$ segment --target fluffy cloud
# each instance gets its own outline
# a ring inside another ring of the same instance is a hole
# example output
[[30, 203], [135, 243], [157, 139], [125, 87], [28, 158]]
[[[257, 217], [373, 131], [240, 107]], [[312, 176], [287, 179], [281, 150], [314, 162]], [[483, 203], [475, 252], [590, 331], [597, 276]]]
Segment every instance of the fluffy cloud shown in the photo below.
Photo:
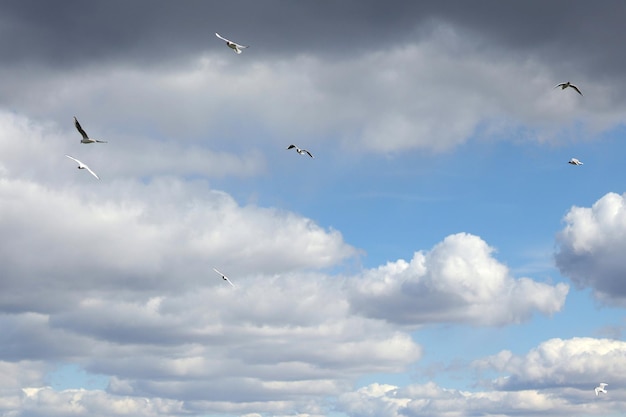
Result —
[[421, 385], [413, 385], [403, 388], [390, 385], [373, 384], [341, 396], [337, 407], [351, 417], [416, 417], [420, 416], [443, 417], [464, 417], [488, 415], [497, 416], [523, 415], [528, 416], [565, 416], [574, 414], [601, 415], [617, 411], [614, 403], [590, 400], [589, 393], [576, 390], [566, 390], [561, 392], [528, 390], [515, 392], [485, 391], [474, 392], [443, 388], [431, 382]]
[[[134, 415], [272, 412], [286, 414], [294, 409], [320, 416], [319, 399], [349, 389], [353, 380], [369, 372], [399, 372], [419, 358], [422, 350], [408, 335], [380, 321], [353, 315], [342, 291], [342, 279], [306, 271], [334, 267], [358, 253], [337, 231], [324, 229], [309, 219], [291, 212], [252, 205], [240, 205], [228, 193], [212, 190], [204, 180], [187, 181], [155, 175], [145, 182], [131, 177], [98, 182], [68, 167], [66, 173], [49, 160], [60, 150], [41, 126], [18, 116], [4, 114], [4, 135], [0, 135], [0, 147], [11, 154], [0, 177], [0, 277], [0, 338], [6, 385], [0, 387], [0, 407], [7, 411], [21, 409], [21, 415], [35, 415], [46, 409], [46, 415]], [[110, 378], [107, 391], [42, 389], [54, 364], [73, 363], [87, 371]], [[237, 287], [226, 286], [211, 269], [211, 265], [228, 272]], [[30, 138], [21, 150], [10, 138], [17, 131]], [[29, 159], [27, 149], [33, 149], [32, 158], [44, 162], [18, 169]], [[107, 147], [92, 148], [75, 143], [78, 149], [106, 151]]]
[[496, 380], [495, 384], [499, 389], [514, 390], [533, 388], [572, 387], [590, 391], [601, 381], [609, 381], [613, 385], [623, 384], [626, 380], [625, 376], [626, 366], [626, 343], [618, 340], [585, 338], [564, 339], [550, 339], [532, 350], [525, 355], [515, 355], [508, 351], [503, 351], [493, 356], [473, 363], [479, 369], [489, 369], [509, 374], [505, 377]]
[[569, 287], [561, 283], [554, 286], [534, 281], [528, 278], [512, 278], [507, 268], [492, 256], [493, 250], [479, 237], [462, 233], [447, 237], [428, 252], [416, 252], [410, 262], [400, 260], [367, 272], [361, 280], [355, 281], [351, 288], [353, 309], [362, 314], [404, 324], [420, 324], [438, 322], [461, 322], [483, 325], [501, 325], [525, 321], [535, 312], [550, 315], [562, 309]]
[[567, 276], [580, 288], [592, 287], [596, 297], [605, 302], [612, 304], [626, 305], [626, 284], [623, 278], [626, 273], [626, 266], [623, 255], [626, 251], [626, 206], [624, 197], [614, 193], [608, 193], [589, 208], [583, 207], [572, 207], [564, 218], [566, 225], [557, 237], [558, 249], [555, 257], [557, 265], [563, 275]]

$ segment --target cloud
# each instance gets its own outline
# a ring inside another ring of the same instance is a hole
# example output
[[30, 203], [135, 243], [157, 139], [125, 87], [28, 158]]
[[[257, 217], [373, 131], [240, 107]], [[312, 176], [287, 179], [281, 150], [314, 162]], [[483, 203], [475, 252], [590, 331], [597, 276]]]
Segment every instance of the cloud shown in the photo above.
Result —
[[[420, 385], [416, 384], [402, 388], [391, 385], [372, 384], [353, 392], [341, 395], [338, 401], [338, 408], [351, 417], [407, 417], [420, 416], [443, 417], [491, 415], [496, 416], [524, 415], [559, 416], [574, 412], [580, 412], [581, 405], [572, 403], [554, 394], [535, 391], [502, 392], [494, 391], [474, 392], [443, 388], [432, 382]], [[590, 413], [610, 410], [607, 406], [592, 405], [584, 408]]]
[[[440, 417], [488, 415], [501, 416], [521, 415], [528, 416], [565, 416], [574, 414], [593, 415], [605, 415], [625, 410], [624, 397], [618, 388], [624, 384], [626, 343], [617, 340], [586, 338], [555, 339], [545, 341], [524, 355], [517, 355], [507, 350], [473, 362], [472, 366], [481, 372], [507, 374], [489, 383], [489, 390], [461, 390], [442, 387], [433, 382], [422, 384], [412, 384], [405, 387], [376, 383], [339, 395], [336, 408], [351, 417], [378, 417], [425, 416]], [[593, 389], [600, 381], [608, 381], [611, 400], [595, 397]], [[612, 385], [616, 390], [610, 391]]]
[[[58, 151], [46, 128], [25, 118], [5, 114], [5, 132], [22, 132], [27, 137], [24, 147], [35, 152], [29, 157], [45, 161], [41, 166], [24, 164], [29, 160], [28, 152], [13, 145], [10, 134], [0, 135], [0, 146], [9, 153], [0, 182], [0, 232], [4, 237], [0, 246], [0, 341], [4, 346], [1, 359], [21, 370], [23, 376], [0, 388], [0, 407], [35, 415], [45, 408], [47, 415], [65, 415], [70, 411], [80, 415], [141, 415], [222, 412], [250, 413], [260, 410], [285, 414], [294, 409], [313, 415], [321, 415], [319, 399], [350, 388], [352, 381], [369, 372], [400, 372], [421, 356], [421, 349], [407, 334], [381, 321], [353, 315], [342, 291], [343, 280], [312, 271], [334, 267], [357, 255], [357, 250], [345, 242], [339, 231], [323, 228], [310, 219], [288, 211], [251, 205], [241, 205], [225, 192], [211, 189], [205, 180], [183, 180], [157, 174], [145, 182], [132, 177], [96, 182], [68, 167], [66, 174], [37, 145], [54, 154]], [[53, 364], [73, 363], [87, 372], [111, 378], [106, 391], [42, 389]], [[228, 273], [237, 287], [227, 286], [211, 269], [213, 265]], [[26, 398], [15, 394], [22, 388], [28, 389]], [[33, 376], [30, 363], [41, 364]]]
[[[609, 92], [614, 88], [607, 80], [581, 76], [576, 82], [586, 91], [584, 106], [579, 96], [551, 88], [560, 80], [545, 62], [532, 56], [510, 54], [505, 50], [485, 48], [482, 41], [456, 27], [439, 21], [423, 34], [405, 37], [392, 44], [338, 57], [302, 52], [277, 59], [273, 56], [231, 56], [226, 49], [212, 50], [199, 49], [184, 58], [149, 67], [117, 61], [106, 61], [95, 67], [45, 71], [45, 76], [7, 70], [0, 74], [6, 79], [7, 89], [0, 102], [6, 107], [66, 126], [69, 136], [77, 137], [69, 121], [76, 114], [90, 134], [109, 139], [114, 161], [135, 158], [134, 163], [123, 163], [128, 173], [135, 173], [138, 167], [164, 173], [169, 169], [216, 175], [223, 171], [245, 175], [263, 172], [266, 165], [261, 154], [273, 161], [275, 152], [293, 141], [306, 142], [306, 148], [338, 147], [352, 151], [389, 154], [418, 149], [433, 152], [449, 151], [479, 136], [508, 140], [559, 141], [565, 136], [579, 139], [614, 127], [622, 122], [624, 104]], [[523, 126], [525, 134], [511, 138], [510, 132]], [[511, 82], [520, 87], [512, 95]], [[192, 146], [180, 149], [181, 140]], [[143, 135], [151, 131], [150, 141]]]
[[56, 391], [49, 387], [44, 387], [35, 389], [25, 389], [20, 399], [20, 413], [8, 413], [7, 416], [18, 416], [45, 415], [50, 417], [67, 415], [104, 417], [109, 416], [131, 416], [146, 417], [166, 415], [183, 415], [187, 413], [182, 402], [173, 400], [161, 399], [150, 399], [144, 398], [112, 395], [98, 390], [71, 389]]
[[626, 306], [626, 285], [622, 279], [626, 271], [626, 266], [623, 261], [623, 254], [626, 250], [626, 212], [624, 196], [613, 193], [608, 193], [593, 204], [591, 208], [581, 207], [572, 207], [564, 218], [566, 225], [557, 236], [557, 243], [558, 247], [555, 257], [556, 263], [562, 274], [568, 277], [580, 288], [592, 287], [595, 297], [605, 303]]
[[522, 322], [529, 319], [534, 312], [550, 315], [559, 311], [563, 306], [569, 287], [561, 283], [554, 286], [534, 281], [529, 278], [512, 278], [507, 267], [492, 257], [493, 249], [477, 236], [461, 233], [447, 237], [430, 251], [416, 252], [410, 261], [399, 260], [365, 273], [362, 279], [354, 281], [350, 287], [352, 308], [363, 315], [384, 319], [391, 322], [412, 325], [428, 323], [459, 322], [477, 325], [502, 325]]
[[497, 379], [494, 384], [498, 389], [507, 390], [517, 390], [562, 387], [571, 387], [581, 389], [593, 394], [593, 388], [600, 382], [604, 381], [616, 386], [626, 382], [624, 375], [626, 368], [626, 342], [608, 339], [598, 339], [583, 337], [568, 339], [555, 338], [544, 342], [524, 355], [516, 355], [506, 350], [487, 358], [475, 361], [473, 365], [477, 368], [494, 370], [509, 375]]

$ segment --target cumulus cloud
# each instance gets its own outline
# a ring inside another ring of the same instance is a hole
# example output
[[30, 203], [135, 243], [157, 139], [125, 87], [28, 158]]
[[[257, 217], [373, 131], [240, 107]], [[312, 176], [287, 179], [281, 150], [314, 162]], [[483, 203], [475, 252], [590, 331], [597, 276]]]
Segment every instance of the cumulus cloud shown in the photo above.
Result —
[[487, 358], [475, 362], [474, 366], [480, 369], [491, 369], [508, 375], [495, 381], [495, 385], [498, 389], [507, 390], [519, 390], [534, 388], [572, 387], [590, 391], [600, 382], [606, 381], [616, 385], [623, 384], [626, 380], [623, 373], [626, 369], [626, 342], [617, 340], [580, 337], [569, 339], [551, 339], [542, 343], [524, 355], [516, 355], [506, 350]]
[[[46, 368], [27, 380], [13, 382], [1, 401], [35, 413], [43, 408], [81, 415], [127, 415], [229, 413], [265, 412], [283, 416], [296, 409], [303, 415], [324, 415], [322, 398], [351, 390], [352, 382], [364, 374], [401, 372], [421, 357], [421, 348], [395, 322], [465, 321], [456, 302], [463, 300], [472, 320], [481, 324], [503, 324], [521, 319], [534, 310], [546, 313], [557, 310], [568, 289], [508, 278], [506, 268], [491, 257], [491, 249], [478, 237], [462, 234], [449, 237], [429, 253], [422, 253], [409, 263], [400, 261], [366, 272], [364, 276], [338, 277], [313, 271], [338, 265], [357, 253], [337, 231], [322, 228], [309, 219], [293, 213], [251, 205], [241, 206], [229, 194], [208, 188], [205, 182], [156, 177], [146, 183], [130, 179], [93, 191], [93, 184], [62, 186], [50, 180], [39, 182], [12, 170], [0, 180], [0, 232], [7, 238], [0, 247], [2, 283], [0, 333], [5, 350], [3, 359], [12, 363], [76, 363], [88, 372], [110, 377], [106, 391], [37, 389], [45, 385]], [[441, 287], [433, 287], [431, 295], [447, 301], [437, 307], [436, 315], [384, 316], [361, 308], [365, 301], [383, 311], [393, 297], [402, 297], [399, 284], [389, 284], [394, 292], [386, 298], [373, 291], [386, 272], [390, 281], [407, 273], [409, 288], [428, 275], [432, 287], [439, 277]], [[480, 320], [483, 304], [493, 303], [506, 290], [541, 301], [522, 304], [506, 321]], [[236, 289], [226, 285], [209, 269], [216, 263], [236, 281]], [[18, 388], [32, 388], [24, 398], [16, 394]], [[449, 289], [460, 283], [465, 297], [456, 290]]]
[[[288, 211], [238, 203], [227, 193], [212, 189], [202, 180], [189, 181], [156, 175], [145, 182], [132, 177], [96, 182], [85, 176], [72, 183], [64, 174], [52, 174], [53, 162], [25, 173], [17, 168], [29, 158], [6, 134], [0, 137], [1, 148], [13, 153], [0, 180], [0, 233], [4, 236], [0, 245], [0, 341], [8, 375], [12, 363], [23, 375], [2, 388], [0, 407], [35, 414], [45, 409], [48, 415], [140, 415], [266, 411], [286, 413], [293, 410], [320, 416], [319, 399], [350, 388], [351, 381], [368, 372], [400, 372], [421, 356], [421, 349], [408, 335], [380, 321], [352, 315], [342, 290], [343, 280], [310, 271], [339, 266], [358, 252], [337, 231], [321, 227], [312, 220]], [[111, 378], [107, 391], [43, 389], [52, 363], [74, 363], [87, 371]], [[31, 134], [34, 142], [50, 152], [58, 150], [39, 124], [5, 113], [6, 129]], [[226, 286], [210, 267], [216, 266], [229, 273], [237, 287]], [[33, 158], [52, 159], [42, 151]], [[24, 387], [24, 398], [15, 394]], [[36, 151], [35, 143], [24, 145]]]
[[626, 250], [626, 207], [624, 196], [609, 192], [590, 207], [572, 207], [564, 218], [566, 225], [557, 236], [558, 249], [555, 256], [556, 263], [562, 274], [568, 277], [580, 288], [592, 288], [596, 297], [602, 301], [611, 304], [626, 305], [626, 284], [623, 279], [626, 272], [626, 265], [623, 261], [623, 255]]
[[609, 410], [609, 407], [598, 405], [582, 406], [552, 393], [540, 392], [531, 390], [514, 392], [486, 391], [474, 392], [443, 388], [432, 382], [421, 385], [410, 385], [403, 388], [391, 385], [373, 384], [340, 396], [338, 403], [341, 410], [351, 417], [405, 417], [409, 416], [458, 417], [485, 415], [501, 416], [518, 415], [559, 416], [585, 409], [586, 412], [595, 413]]
[[501, 325], [525, 321], [535, 312], [548, 315], [558, 312], [563, 306], [569, 287], [562, 283], [553, 286], [526, 278], [515, 278], [511, 276], [508, 268], [493, 257], [493, 248], [480, 238], [469, 234], [461, 233], [447, 237], [430, 251], [417, 251], [411, 261], [399, 260], [369, 271], [351, 286], [351, 304], [355, 311], [370, 317], [380, 318], [393, 322], [411, 325], [438, 322], [460, 322], [481, 325]]

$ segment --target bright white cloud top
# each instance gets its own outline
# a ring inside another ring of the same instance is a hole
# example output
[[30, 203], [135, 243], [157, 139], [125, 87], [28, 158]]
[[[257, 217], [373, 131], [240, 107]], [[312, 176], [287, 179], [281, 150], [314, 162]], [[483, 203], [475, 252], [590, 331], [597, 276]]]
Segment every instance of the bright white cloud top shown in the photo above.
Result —
[[362, 279], [352, 282], [353, 299], [352, 303], [355, 310], [368, 316], [380, 318], [393, 322], [411, 325], [442, 322], [461, 322], [479, 325], [503, 325], [525, 321], [535, 312], [551, 315], [559, 311], [563, 306], [569, 287], [562, 283], [552, 286], [525, 278], [517, 279], [511, 276], [507, 267], [492, 257], [493, 249], [477, 236], [462, 233], [447, 237], [428, 252], [416, 252], [410, 262], [400, 260], [366, 273]]
[[626, 273], [626, 265], [623, 261], [623, 255], [626, 250], [626, 207], [624, 195], [609, 193], [602, 197], [590, 207], [572, 207], [564, 218], [566, 225], [557, 238], [559, 249], [556, 255], [556, 262], [563, 274], [571, 278], [574, 283], [582, 288], [589, 287], [593, 289], [595, 295], [604, 302], [612, 304], [626, 305], [626, 284], [623, 279]]

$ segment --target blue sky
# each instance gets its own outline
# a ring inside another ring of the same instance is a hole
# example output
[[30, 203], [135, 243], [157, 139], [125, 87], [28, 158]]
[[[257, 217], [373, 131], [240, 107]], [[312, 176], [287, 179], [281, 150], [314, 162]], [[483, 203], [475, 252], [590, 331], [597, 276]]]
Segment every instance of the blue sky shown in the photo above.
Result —
[[[241, 417], [584, 416], [620, 415], [626, 408], [626, 343], [624, 339], [626, 208], [622, 162], [625, 115], [622, 40], [625, 9], [621, 2], [531, 1], [504, 4], [497, 1], [292, 2], [236, 0], [231, 2], [105, 1], [80, 2], [64, 0], [51, 5], [17, 1], [0, 5], [3, 61], [0, 70], [0, 298], [0, 416], [237, 416]], [[91, 137], [106, 140], [107, 144], [82, 144], [72, 121], [75, 115]], [[239, 56], [213, 35], [215, 31], [249, 47]], [[64, 154], [80, 159], [98, 173], [100, 181], [80, 170]], [[553, 86], [567, 80], [579, 86], [585, 96]], [[607, 395], [595, 396], [593, 389], [600, 381], [609, 383]], [[315, 159], [285, 148], [292, 143], [311, 151]], [[236, 287], [228, 286], [212, 269], [226, 272]], [[567, 164], [573, 156], [585, 162], [581, 167]]]

